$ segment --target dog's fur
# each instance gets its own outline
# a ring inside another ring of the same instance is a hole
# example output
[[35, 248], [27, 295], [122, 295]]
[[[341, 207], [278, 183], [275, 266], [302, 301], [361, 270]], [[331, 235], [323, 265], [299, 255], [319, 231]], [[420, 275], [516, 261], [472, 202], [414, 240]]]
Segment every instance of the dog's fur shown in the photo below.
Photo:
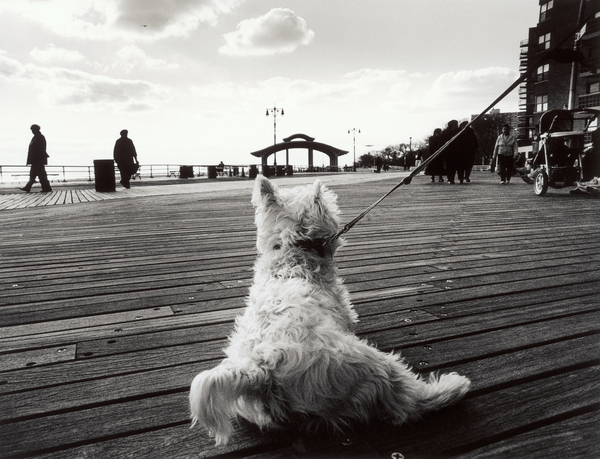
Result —
[[214, 436], [217, 445], [227, 443], [233, 431], [232, 418], [239, 416], [263, 428], [279, 426], [298, 419], [313, 427], [325, 426], [340, 434], [355, 423], [375, 418], [398, 424], [461, 400], [471, 384], [466, 377], [453, 373], [430, 377], [425, 381], [411, 371], [398, 355], [383, 353], [359, 338], [352, 331], [357, 315], [350, 302], [347, 289], [338, 275], [333, 259], [341, 240], [329, 241], [340, 227], [337, 197], [317, 180], [313, 185], [281, 190], [268, 180], [259, 176], [255, 185], [252, 200], [255, 210], [258, 256], [255, 265], [255, 274], [244, 314], [237, 318], [225, 359], [215, 368], [197, 375], [191, 385], [190, 400], [193, 423], [200, 423]]

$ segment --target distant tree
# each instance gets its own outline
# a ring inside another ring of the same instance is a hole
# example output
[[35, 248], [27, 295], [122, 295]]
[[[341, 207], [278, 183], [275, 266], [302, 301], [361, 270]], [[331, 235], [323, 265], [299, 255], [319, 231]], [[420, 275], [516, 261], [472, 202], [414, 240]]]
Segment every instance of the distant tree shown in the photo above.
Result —
[[371, 153], [367, 153], [367, 154], [360, 155], [357, 161], [358, 165], [358, 167], [369, 168], [369, 167], [373, 167], [374, 163], [374, 157]]
[[478, 140], [478, 149], [475, 158], [475, 164], [489, 164], [491, 159], [496, 141], [501, 132], [502, 125], [505, 124], [505, 120], [501, 115], [495, 114], [487, 114], [472, 125]]
[[398, 156], [399, 152], [397, 147], [392, 145], [390, 145], [380, 152], [380, 153], [384, 160], [386, 164], [392, 165], [396, 164], [398, 160]]

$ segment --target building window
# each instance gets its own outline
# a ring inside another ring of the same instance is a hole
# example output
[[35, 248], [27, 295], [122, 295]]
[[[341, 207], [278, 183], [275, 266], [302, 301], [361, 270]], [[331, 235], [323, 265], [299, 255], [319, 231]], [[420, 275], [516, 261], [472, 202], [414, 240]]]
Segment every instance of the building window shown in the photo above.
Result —
[[550, 39], [551, 35], [550, 33], [546, 33], [546, 34], [541, 35], [538, 40], [538, 52], [544, 51], [550, 48]]
[[549, 65], [550, 64], [546, 64], [537, 68], [537, 80], [538, 82], [542, 81], [546, 81], [548, 79]]
[[540, 112], [548, 110], [548, 98], [547, 94], [542, 96], [537, 96], [536, 99], [536, 112]]
[[553, 6], [553, 4], [554, 0], [550, 0], [546, 3], [541, 5], [540, 8], [540, 23], [549, 17], [549, 11]]
[[593, 82], [595, 83], [590, 83], [588, 86], [588, 94], [592, 94], [600, 92], [600, 82]]

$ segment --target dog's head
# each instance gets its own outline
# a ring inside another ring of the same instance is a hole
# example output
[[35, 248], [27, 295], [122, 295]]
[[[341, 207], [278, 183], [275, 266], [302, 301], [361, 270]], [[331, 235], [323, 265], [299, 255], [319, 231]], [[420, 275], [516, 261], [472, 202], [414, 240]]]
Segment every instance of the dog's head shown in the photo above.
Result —
[[270, 254], [274, 256], [296, 249], [315, 254], [322, 258], [331, 258], [341, 243], [339, 239], [331, 242], [330, 238], [338, 232], [340, 226], [339, 217], [339, 209], [337, 205], [337, 196], [329, 190], [318, 180], [311, 185], [280, 189], [273, 183], [262, 176], [258, 176], [253, 190], [252, 203], [255, 208], [255, 221], [258, 233], [257, 247], [260, 254]]

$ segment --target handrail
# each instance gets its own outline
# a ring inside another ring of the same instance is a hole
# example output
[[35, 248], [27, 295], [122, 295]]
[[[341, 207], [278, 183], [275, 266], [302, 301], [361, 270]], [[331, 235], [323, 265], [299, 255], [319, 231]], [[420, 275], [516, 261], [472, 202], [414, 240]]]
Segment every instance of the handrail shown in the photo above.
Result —
[[[64, 183], [71, 181], [80, 181], [84, 180], [90, 182], [94, 180], [94, 165], [46, 165], [46, 170], [51, 180], [57, 180]], [[141, 178], [174, 177], [179, 177], [181, 164], [145, 164], [141, 162]], [[23, 165], [6, 164], [0, 166], [0, 183], [14, 183], [28, 179], [31, 166]], [[293, 173], [312, 172], [347, 172], [350, 168], [342, 166], [325, 166], [291, 165]], [[262, 174], [262, 164], [224, 164], [224, 175], [232, 176], [237, 174], [247, 176], [252, 165]], [[194, 171], [194, 176], [207, 176], [209, 167], [216, 167], [216, 165], [194, 164], [188, 164], [184, 167], [192, 167]]]

